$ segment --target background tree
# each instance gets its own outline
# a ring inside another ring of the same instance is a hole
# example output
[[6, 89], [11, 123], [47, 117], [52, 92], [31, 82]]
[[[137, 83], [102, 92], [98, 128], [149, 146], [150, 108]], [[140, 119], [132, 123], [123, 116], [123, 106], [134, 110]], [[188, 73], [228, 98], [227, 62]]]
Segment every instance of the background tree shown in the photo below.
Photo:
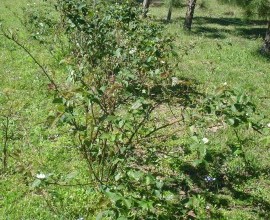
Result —
[[172, 11], [174, 0], [169, 0], [168, 4], [168, 8], [167, 21], [169, 22], [171, 19]]
[[147, 17], [147, 15], [151, 1], [152, 0], [144, 0], [143, 3], [143, 8], [144, 12], [143, 13], [143, 17]]
[[190, 30], [192, 25], [193, 17], [196, 5], [196, 0], [188, 0], [187, 9], [187, 10], [184, 23], [184, 29]]
[[168, 8], [167, 19], [167, 21], [170, 21], [171, 20], [172, 12], [172, 11], [174, 7], [176, 8], [183, 7], [183, 0], [166, 0], [166, 4]]
[[268, 18], [268, 25], [266, 34], [264, 44], [262, 48], [262, 52], [267, 53], [265, 54], [270, 54], [270, 21]]

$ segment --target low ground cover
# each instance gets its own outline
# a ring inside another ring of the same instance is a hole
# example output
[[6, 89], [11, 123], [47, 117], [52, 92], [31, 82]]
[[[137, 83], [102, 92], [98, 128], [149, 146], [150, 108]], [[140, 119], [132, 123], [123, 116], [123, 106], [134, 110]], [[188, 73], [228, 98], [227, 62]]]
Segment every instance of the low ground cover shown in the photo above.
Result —
[[[137, 144], [129, 170], [118, 173], [113, 179], [122, 187], [104, 193], [101, 185], [92, 182], [87, 163], [74, 144], [68, 126], [56, 126], [50, 119], [55, 115], [54, 88], [47, 80], [40, 69], [26, 53], [11, 41], [0, 35], [0, 74], [1, 142], [2, 165], [4, 161], [4, 146], [8, 147], [7, 166], [1, 168], [0, 213], [1, 219], [96, 219], [96, 215], [106, 220], [104, 209], [118, 217], [158, 219], [193, 219], [265, 219], [269, 218], [270, 201], [269, 186], [269, 129], [270, 86], [269, 58], [262, 56], [258, 52], [262, 42], [265, 25], [261, 20], [245, 20], [239, 8], [223, 5], [214, 0], [210, 0], [205, 7], [197, 7], [192, 31], [188, 33], [182, 30], [184, 8], [174, 9], [171, 23], [164, 24], [164, 37], [168, 34], [174, 36], [175, 44], [173, 50], [179, 55], [169, 61], [173, 67], [172, 75], [168, 76], [169, 97], [156, 108], [151, 117], [150, 126], [168, 124], [142, 145]], [[0, 21], [7, 27], [18, 33], [20, 38], [37, 58], [54, 70], [55, 77], [60, 81], [65, 78], [65, 68], [59, 64], [60, 52], [51, 56], [50, 50], [45, 50], [41, 40], [45, 33], [35, 33], [24, 26], [23, 10], [29, 12], [42, 9], [43, 1], [12, 1], [2, 0], [0, 7]], [[167, 10], [164, 6], [151, 8], [149, 21], [163, 25]], [[159, 88], [155, 88], [153, 94], [159, 94]]]

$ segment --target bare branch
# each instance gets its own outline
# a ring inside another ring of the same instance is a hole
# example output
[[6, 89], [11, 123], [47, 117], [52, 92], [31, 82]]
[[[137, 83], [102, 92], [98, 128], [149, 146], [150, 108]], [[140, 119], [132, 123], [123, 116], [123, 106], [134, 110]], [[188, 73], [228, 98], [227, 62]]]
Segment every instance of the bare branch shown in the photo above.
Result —
[[31, 57], [35, 64], [37, 64], [42, 71], [43, 73], [54, 87], [55, 87], [55, 90], [59, 92], [59, 89], [57, 85], [50, 75], [49, 74], [45, 68], [34, 56], [30, 51], [24, 44], [20, 42], [12, 32], [8, 33], [1, 28], [2, 35], [13, 42], [21, 48]]

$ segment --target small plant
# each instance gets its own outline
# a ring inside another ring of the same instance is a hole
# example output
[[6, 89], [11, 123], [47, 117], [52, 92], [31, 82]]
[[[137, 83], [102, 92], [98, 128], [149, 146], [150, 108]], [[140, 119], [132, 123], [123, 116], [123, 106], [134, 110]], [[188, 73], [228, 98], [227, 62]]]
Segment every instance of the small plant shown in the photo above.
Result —
[[151, 132], [152, 128], [146, 126], [152, 111], [160, 104], [153, 99], [151, 91], [154, 86], [166, 84], [166, 79], [161, 78], [163, 73], [170, 72], [166, 59], [169, 48], [172, 40], [162, 38], [159, 31], [159, 26], [149, 23], [141, 23], [139, 16], [140, 12], [130, 4], [107, 4], [102, 2], [94, 6], [96, 11], [92, 12], [92, 5], [88, 5], [84, 2], [60, 1], [57, 7], [62, 15], [72, 50], [72, 52], [68, 58], [72, 64], [68, 66], [68, 76], [67, 81], [69, 89], [62, 92], [60, 96], [55, 99], [55, 103], [59, 104], [59, 113], [61, 122], [69, 124], [74, 132], [74, 144], [78, 146], [88, 163], [90, 172], [93, 178], [101, 184], [108, 184], [118, 168], [119, 164], [124, 163], [134, 150], [136, 144], [139, 144], [140, 140], [144, 136]]
[[12, 149], [12, 145], [16, 139], [20, 136], [18, 131], [17, 130], [18, 125], [20, 120], [21, 120], [20, 116], [20, 112], [23, 107], [21, 102], [20, 104], [20, 102], [16, 100], [16, 95], [14, 95], [12, 89], [5, 89], [0, 94], [0, 99], [1, 103], [3, 103], [0, 107], [0, 136], [1, 140], [0, 144], [0, 148], [2, 156], [1, 161], [2, 159], [2, 168], [3, 172], [7, 171], [8, 165], [8, 161], [11, 149]]
[[[137, 160], [136, 156], [138, 148], [144, 145], [150, 136], [165, 126], [157, 126], [152, 120], [151, 114], [162, 102], [167, 87], [170, 83], [169, 77], [171, 72], [168, 62], [172, 47], [172, 39], [163, 37], [161, 32], [162, 27], [149, 21], [141, 21], [141, 9], [135, 4], [130, 2], [116, 3], [101, 1], [95, 4], [80, 0], [76, 1], [61, 0], [57, 2], [56, 7], [60, 17], [61, 27], [65, 28], [64, 36], [67, 40], [70, 53], [61, 60], [67, 71], [67, 82], [59, 82], [51, 74], [13, 34], [4, 31], [4, 35], [22, 47], [35, 61], [49, 80], [55, 92], [54, 102], [57, 107], [55, 117], [49, 116], [48, 120], [69, 126], [70, 134], [75, 148], [77, 148], [87, 163], [91, 183], [97, 191], [103, 192], [108, 198], [114, 200], [117, 206], [112, 205], [111, 211], [118, 217], [123, 216], [168, 216], [165, 206], [171, 207], [170, 214], [178, 204], [173, 199], [173, 205], [167, 204], [172, 193], [168, 189], [163, 197], [159, 181], [150, 173], [140, 171], [136, 169]], [[38, 27], [43, 18], [38, 16], [34, 23], [34, 29]], [[42, 181], [39, 177], [32, 185], [43, 187]], [[161, 209], [154, 209], [153, 204], [162, 202]], [[144, 185], [139, 184], [142, 179], [148, 186], [149, 190], [145, 191]], [[147, 192], [147, 198], [141, 194]], [[134, 211], [127, 211], [134, 206]], [[152, 195], [155, 191], [160, 195]], [[155, 88], [159, 88], [157, 93]]]
[[22, 21], [23, 25], [27, 28], [30, 33], [32, 38], [40, 42], [41, 43], [48, 43], [51, 39], [48, 38], [52, 36], [51, 35], [56, 24], [55, 18], [51, 15], [51, 7], [49, 7], [48, 3], [44, 4], [40, 3], [37, 7], [37, 3], [31, 1], [25, 5], [22, 9], [24, 17], [23, 17]]

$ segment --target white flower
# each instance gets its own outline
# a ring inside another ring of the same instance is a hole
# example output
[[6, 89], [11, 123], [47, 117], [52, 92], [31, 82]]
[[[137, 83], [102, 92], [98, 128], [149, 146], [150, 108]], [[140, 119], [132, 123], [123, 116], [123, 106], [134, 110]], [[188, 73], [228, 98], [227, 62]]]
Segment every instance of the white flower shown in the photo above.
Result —
[[46, 177], [46, 175], [42, 173], [39, 174], [38, 175], [37, 173], [36, 178], [41, 179], [45, 179]]
[[203, 179], [207, 182], [212, 182], [216, 180], [217, 179], [210, 176], [207, 176]]
[[130, 50], [129, 53], [130, 54], [134, 54], [137, 50], [138, 49], [134, 48]]
[[269, 124], [268, 122], [267, 127], [270, 128], [270, 123]]
[[227, 86], [227, 82], [224, 82], [223, 85], [226, 86]]
[[203, 138], [202, 141], [205, 145], [206, 144], [209, 142], [209, 139], [207, 138]]
[[173, 77], [171, 78], [172, 82], [172, 86], [177, 86], [175, 85], [179, 84], [179, 79], [177, 77]]

